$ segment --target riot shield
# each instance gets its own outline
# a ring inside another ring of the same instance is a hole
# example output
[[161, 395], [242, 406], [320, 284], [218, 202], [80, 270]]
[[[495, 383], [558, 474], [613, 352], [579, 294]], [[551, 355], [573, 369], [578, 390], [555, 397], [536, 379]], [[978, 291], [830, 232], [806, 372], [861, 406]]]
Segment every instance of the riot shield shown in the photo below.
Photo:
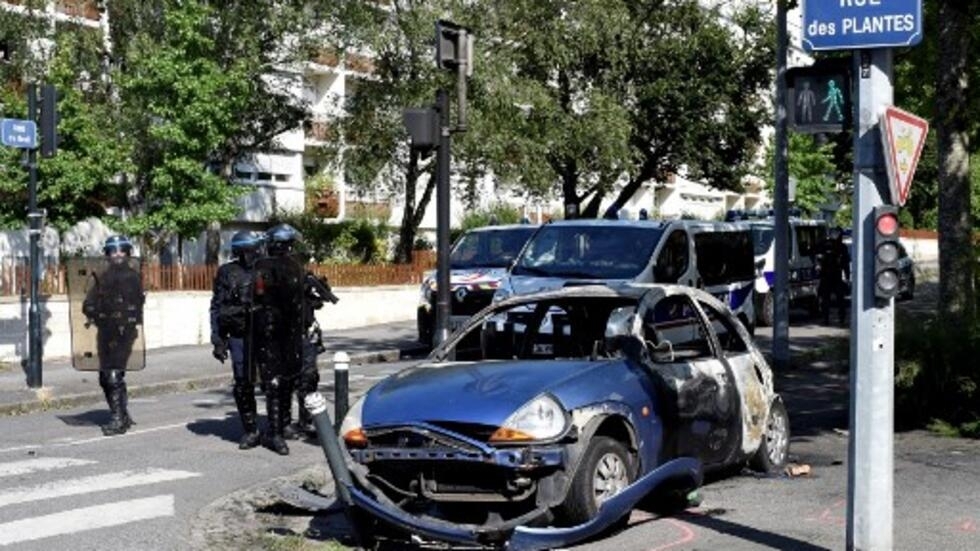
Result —
[[305, 330], [305, 296], [304, 289], [305, 265], [297, 256], [267, 256], [255, 262], [254, 271], [251, 341], [252, 360], [261, 378], [267, 380], [276, 376], [292, 379], [301, 371]]
[[97, 371], [101, 369], [142, 370], [145, 366], [145, 345], [143, 325], [143, 312], [144, 296], [141, 277], [141, 260], [129, 257], [110, 260], [105, 257], [91, 258], [70, 258], [66, 262], [73, 368], [82, 371]]

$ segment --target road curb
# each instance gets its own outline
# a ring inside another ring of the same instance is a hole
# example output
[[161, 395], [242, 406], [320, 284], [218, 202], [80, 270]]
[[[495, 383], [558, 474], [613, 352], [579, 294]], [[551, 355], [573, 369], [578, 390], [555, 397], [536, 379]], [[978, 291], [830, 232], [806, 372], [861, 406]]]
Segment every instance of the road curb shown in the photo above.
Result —
[[[0, 417], [18, 415], [23, 415], [45, 411], [65, 409], [95, 404], [103, 404], [105, 399], [97, 383], [93, 383], [92, 391], [56, 396], [50, 396], [50, 389], [41, 388], [35, 391], [36, 399], [0, 404]], [[232, 383], [232, 375], [229, 368], [228, 373], [224, 374], [179, 379], [150, 383], [127, 385], [129, 398], [134, 398], [224, 387], [230, 387]], [[368, 352], [361, 352], [350, 354], [350, 365], [358, 365], [399, 361], [407, 358], [416, 357], [427, 350], [422, 347], [408, 347]], [[332, 371], [332, 356], [325, 354], [318, 359], [318, 367], [321, 373]]]

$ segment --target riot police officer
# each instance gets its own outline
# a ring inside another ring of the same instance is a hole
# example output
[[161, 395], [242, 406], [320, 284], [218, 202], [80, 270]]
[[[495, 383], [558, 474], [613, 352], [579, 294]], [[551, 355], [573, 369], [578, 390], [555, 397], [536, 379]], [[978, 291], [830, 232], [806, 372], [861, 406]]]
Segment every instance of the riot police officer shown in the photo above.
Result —
[[145, 296], [139, 271], [133, 268], [129, 262], [132, 252], [132, 243], [126, 236], [114, 235], [105, 240], [103, 252], [109, 262], [104, 271], [97, 275], [83, 302], [82, 309], [89, 323], [94, 324], [97, 330], [96, 338], [99, 362], [99, 383], [104, 393], [110, 412], [110, 421], [101, 428], [106, 436], [124, 434], [134, 423], [128, 411], [128, 401], [125, 374], [139, 329], [143, 322], [143, 308]]
[[292, 252], [300, 233], [286, 223], [270, 228], [266, 234], [267, 256], [256, 262], [253, 291], [254, 306], [252, 335], [256, 362], [265, 392], [268, 421], [265, 444], [279, 454], [285, 455], [290, 452], [284, 437], [284, 431], [289, 422], [293, 385], [302, 368], [304, 316], [303, 280], [305, 269]]
[[231, 246], [233, 260], [218, 268], [213, 284], [213, 293], [210, 305], [211, 341], [214, 347], [213, 356], [223, 363], [231, 355], [234, 382], [233, 395], [243, 429], [243, 435], [239, 441], [239, 448], [245, 450], [257, 446], [260, 442], [257, 423], [256, 405], [250, 346], [250, 335], [253, 277], [253, 267], [260, 254], [264, 236], [256, 232], [240, 231], [232, 235]]
[[831, 303], [835, 303], [838, 313], [838, 323], [843, 326], [846, 320], [847, 308], [845, 297], [847, 290], [847, 283], [850, 279], [850, 255], [847, 247], [843, 242], [843, 231], [839, 228], [831, 228], [828, 237], [819, 244], [817, 250], [817, 263], [819, 271], [818, 297], [824, 325], [830, 325]]

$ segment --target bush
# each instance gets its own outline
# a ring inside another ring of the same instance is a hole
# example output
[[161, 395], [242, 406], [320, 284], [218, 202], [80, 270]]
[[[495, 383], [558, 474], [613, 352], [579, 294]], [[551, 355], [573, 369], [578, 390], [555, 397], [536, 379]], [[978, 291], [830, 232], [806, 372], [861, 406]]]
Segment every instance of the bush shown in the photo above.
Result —
[[497, 203], [484, 210], [479, 210], [468, 212], [463, 218], [459, 228], [452, 228], [450, 232], [450, 242], [454, 243], [462, 234], [471, 229], [492, 225], [500, 225], [521, 223], [523, 218], [522, 212], [517, 208], [501, 203]]
[[384, 261], [387, 240], [390, 232], [383, 222], [363, 218], [346, 220], [335, 223], [324, 223], [317, 215], [310, 213], [300, 213], [278, 212], [271, 220], [271, 224], [288, 223], [302, 233], [304, 250], [316, 263], [372, 263]]
[[924, 320], [920, 317], [898, 318], [895, 340], [895, 385], [896, 425], [901, 428], [941, 428], [943, 433], [955, 432], [961, 435], [975, 437], [980, 436], [980, 372], [975, 359], [980, 355], [980, 320], [975, 320], [972, 324], [948, 325], [942, 323], [933, 316]]

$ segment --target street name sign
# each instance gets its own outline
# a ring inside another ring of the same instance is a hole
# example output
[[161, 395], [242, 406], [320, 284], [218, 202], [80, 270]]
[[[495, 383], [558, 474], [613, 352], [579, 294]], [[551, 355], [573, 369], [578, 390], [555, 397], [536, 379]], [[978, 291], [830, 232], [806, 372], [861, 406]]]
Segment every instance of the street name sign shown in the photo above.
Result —
[[922, 0], [803, 0], [803, 28], [802, 45], [807, 52], [831, 50], [900, 47], [914, 46], [922, 40]]
[[37, 147], [37, 134], [36, 123], [30, 120], [12, 119], [0, 119], [0, 135], [3, 145], [23, 149], [33, 149]]
[[892, 198], [892, 204], [904, 205], [908, 197], [915, 170], [928, 132], [928, 121], [893, 106], [887, 106], [880, 118], [882, 126], [881, 134]]

